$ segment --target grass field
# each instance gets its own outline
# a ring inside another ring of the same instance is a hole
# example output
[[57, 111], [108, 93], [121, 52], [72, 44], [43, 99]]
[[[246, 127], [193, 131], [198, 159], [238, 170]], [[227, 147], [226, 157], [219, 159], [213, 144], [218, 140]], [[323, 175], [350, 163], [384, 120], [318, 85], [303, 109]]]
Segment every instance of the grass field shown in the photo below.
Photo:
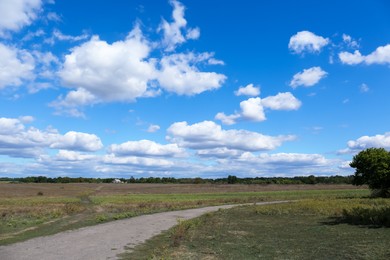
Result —
[[[179, 222], [176, 227], [160, 235], [149, 240], [146, 244], [136, 247], [134, 252], [122, 255], [122, 259], [390, 259], [390, 230], [380, 225], [352, 225], [347, 223], [343, 217], [343, 211], [349, 211], [356, 207], [376, 209], [381, 208], [390, 208], [390, 199], [372, 199], [359, 196], [348, 191], [336, 191], [339, 194], [324, 192], [320, 195], [316, 192], [300, 191], [301, 200], [285, 204], [278, 204], [262, 206], [246, 206], [210, 213], [193, 220]], [[319, 197], [313, 197], [316, 193]]]
[[342, 189], [344, 196], [368, 196], [368, 191], [364, 189], [357, 189], [348, 185], [200, 185], [143, 184], [22, 184], [0, 183], [0, 244], [6, 244], [38, 236], [51, 234], [80, 227], [118, 219], [156, 212], [223, 204], [240, 203], [287, 199], [293, 200], [313, 197], [317, 198], [322, 196], [331, 197], [338, 197]]

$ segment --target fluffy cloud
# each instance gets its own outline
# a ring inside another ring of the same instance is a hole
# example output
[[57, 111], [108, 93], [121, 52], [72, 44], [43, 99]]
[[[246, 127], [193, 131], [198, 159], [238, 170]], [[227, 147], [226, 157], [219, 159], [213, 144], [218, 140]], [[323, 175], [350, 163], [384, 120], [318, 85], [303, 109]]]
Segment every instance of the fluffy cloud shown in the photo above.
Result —
[[128, 156], [149, 156], [156, 157], [154, 156], [169, 157], [179, 157], [184, 155], [185, 149], [179, 148], [177, 144], [170, 144], [164, 145], [148, 140], [141, 140], [139, 141], [131, 141], [120, 144], [114, 144], [109, 147], [109, 151], [119, 157]]
[[339, 53], [339, 59], [340, 59], [342, 63], [350, 65], [355, 65], [363, 62], [364, 60], [364, 58], [358, 50], [354, 50], [356, 51], [354, 53], [344, 52]]
[[296, 167], [301, 166], [299, 167], [310, 165], [310, 166], [319, 165], [326, 165], [327, 161], [324, 156], [317, 154], [309, 154], [289, 153], [285, 153], [269, 154], [263, 153], [257, 156], [248, 152], [241, 155], [238, 159], [238, 161], [247, 163], [251, 163], [263, 165], [263, 164], [274, 165], [284, 165], [289, 167], [293, 166]]
[[160, 128], [160, 126], [158, 125], [151, 124], [146, 131], [150, 133], [153, 133], [159, 130]]
[[295, 53], [299, 54], [305, 52], [315, 53], [316, 52], [320, 52], [322, 48], [328, 44], [329, 44], [329, 40], [328, 38], [324, 38], [313, 33], [309, 31], [301, 31], [291, 37], [288, 45], [289, 49]]
[[101, 141], [100, 138], [93, 134], [82, 133], [80, 132], [70, 131], [65, 134], [66, 135], [60, 136], [58, 136], [56, 140], [50, 145], [50, 148], [63, 149], [69, 150], [84, 151], [89, 151], [91, 152], [100, 150], [103, 146]]
[[110, 154], [103, 157], [103, 163], [108, 164], [116, 164], [130, 166], [134, 166], [143, 168], [151, 170], [156, 167], [158, 168], [169, 167], [173, 166], [175, 164], [174, 163], [168, 160], [155, 158], [148, 158], [133, 156], [121, 157], [117, 157], [112, 154]]
[[215, 118], [216, 120], [220, 120], [223, 124], [230, 125], [232, 125], [236, 123], [239, 118], [240, 120], [241, 116], [241, 115], [237, 113], [229, 115], [224, 114], [226, 113], [220, 112], [216, 114]]
[[161, 68], [158, 74], [157, 78], [162, 88], [168, 91], [181, 95], [192, 95], [199, 94], [205, 91], [216, 89], [220, 87], [226, 79], [225, 75], [212, 72], [201, 72], [197, 67], [198, 64], [206, 63], [213, 57], [213, 53], [206, 53], [196, 54], [191, 52], [184, 54], [174, 54], [162, 57], [160, 64]]
[[66, 150], [59, 150], [57, 155], [55, 157], [56, 160], [63, 161], [84, 161], [93, 160], [97, 158], [97, 155], [85, 154], [79, 152]]
[[158, 31], [162, 30], [164, 34], [162, 42], [165, 47], [165, 51], [173, 51], [176, 47], [184, 42], [189, 39], [198, 39], [200, 35], [200, 31], [199, 28], [186, 28], [187, 22], [184, 16], [185, 7], [179, 2], [175, 0], [171, 0], [170, 4], [174, 7], [172, 16], [174, 22], [170, 23], [163, 19]]
[[33, 127], [26, 128], [25, 123], [31, 123], [31, 117], [23, 117], [18, 119], [12, 118], [0, 118], [0, 154], [7, 155], [13, 157], [37, 157], [44, 153], [44, 149], [62, 149], [78, 151], [96, 151], [102, 148], [102, 144], [100, 140], [96, 135], [71, 131], [62, 136], [56, 129], [49, 128], [43, 131]]
[[31, 24], [37, 17], [38, 12], [41, 10], [42, 0], [2, 0], [0, 3], [0, 37], [4, 37], [8, 31], [12, 32], [16, 32], [25, 26]]
[[71, 53], [65, 56], [65, 61], [59, 74], [65, 86], [80, 88], [88, 92], [96, 98], [103, 101], [131, 101], [146, 94], [149, 80], [154, 78], [155, 69], [152, 61], [145, 60], [150, 53], [150, 49], [148, 41], [144, 39], [139, 27], [135, 27], [129, 34], [124, 41], [118, 41], [111, 44], [101, 40], [96, 35], [89, 41], [73, 49]]
[[378, 47], [377, 49], [370, 54], [366, 56], [362, 55], [357, 49], [354, 53], [347, 52], [343, 52], [339, 53], [339, 58], [343, 64], [354, 65], [362, 63], [364, 63], [368, 65], [375, 64], [390, 64], [390, 44], [386, 44], [388, 45]]
[[0, 76], [0, 89], [4, 88], [8, 86], [12, 86], [16, 87], [21, 85], [24, 81], [33, 79], [34, 75], [33, 71], [35, 67], [34, 57], [28, 52], [24, 50], [20, 50], [13, 47], [10, 47], [0, 43], [0, 69], [1, 67]]
[[119, 101], [130, 102], [142, 97], [152, 97], [160, 94], [162, 89], [180, 95], [193, 95], [219, 88], [226, 79], [225, 75], [212, 72], [203, 72], [198, 69], [199, 65], [210, 65], [221, 64], [221, 62], [213, 58], [214, 54], [205, 52], [198, 54], [193, 52], [164, 55], [160, 59], [149, 57], [153, 46], [143, 35], [137, 25], [123, 41], [117, 41], [111, 44], [99, 39], [98, 35], [94, 36], [88, 41], [72, 49], [70, 54], [66, 55], [64, 64], [58, 74], [65, 86], [77, 89], [70, 92], [64, 97], [60, 97], [50, 105], [56, 108], [58, 113], [65, 113], [75, 116], [84, 116], [77, 107], [102, 102], [115, 102]]
[[352, 140], [348, 141], [347, 146], [349, 146], [345, 149], [339, 151], [340, 154], [346, 154], [350, 153], [353, 154], [365, 149], [374, 147], [376, 148], [380, 148], [382, 147], [386, 149], [390, 149], [390, 132], [388, 132], [382, 135], [379, 134], [374, 136], [363, 136], [359, 138], [356, 140]]
[[247, 120], [251, 121], [260, 122], [266, 120], [265, 109], [278, 110], [296, 110], [300, 108], [301, 102], [296, 98], [289, 92], [284, 93], [279, 93], [274, 96], [269, 96], [263, 99], [259, 97], [249, 99], [241, 102], [240, 104], [241, 112], [230, 115], [227, 115], [221, 112], [216, 115], [215, 119], [220, 121], [225, 124], [230, 125], [235, 124], [239, 120]]
[[260, 88], [258, 87], [254, 87], [254, 85], [252, 84], [248, 84], [248, 85], [244, 87], [240, 87], [237, 91], [234, 92], [236, 96], [246, 95], [247, 96], [259, 96], [260, 94]]
[[258, 97], [256, 98], [250, 98], [247, 100], [243, 101], [240, 103], [241, 113], [241, 117], [248, 120], [253, 121], [260, 122], [266, 120], [266, 119], [263, 106], [260, 98]]
[[293, 140], [296, 138], [290, 135], [286, 136], [269, 136], [254, 132], [243, 130], [223, 130], [221, 126], [211, 121], [204, 121], [189, 126], [187, 122], [178, 122], [171, 125], [167, 130], [168, 134], [167, 139], [173, 143], [176, 143], [180, 146], [199, 150], [220, 148], [224, 148], [232, 150], [251, 151], [255, 151], [272, 150], [280, 146], [284, 142]]
[[291, 79], [290, 86], [294, 88], [295, 88], [299, 86], [310, 87], [318, 83], [321, 79], [325, 77], [328, 73], [324, 71], [319, 67], [311, 67], [313, 68], [306, 69], [294, 75], [292, 81]]
[[301, 101], [294, 97], [290, 92], [285, 92], [287, 93], [278, 93], [277, 95], [264, 98], [261, 102], [264, 107], [274, 110], [295, 110], [299, 109], [301, 105]]

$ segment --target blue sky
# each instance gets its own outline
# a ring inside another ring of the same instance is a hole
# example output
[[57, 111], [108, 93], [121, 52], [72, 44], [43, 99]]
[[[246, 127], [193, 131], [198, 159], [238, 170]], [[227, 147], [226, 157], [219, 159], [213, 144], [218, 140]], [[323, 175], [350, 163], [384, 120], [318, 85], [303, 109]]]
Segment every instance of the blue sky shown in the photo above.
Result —
[[141, 177], [158, 176], [218, 178], [233, 175], [242, 177], [352, 174], [353, 170], [348, 165], [354, 154], [369, 147], [390, 148], [389, 104], [390, 88], [390, 4], [386, 1], [222, 1], [102, 0], [96, 1], [2, 0], [0, 7], [0, 176], [16, 177], [33, 175], [107, 177]]

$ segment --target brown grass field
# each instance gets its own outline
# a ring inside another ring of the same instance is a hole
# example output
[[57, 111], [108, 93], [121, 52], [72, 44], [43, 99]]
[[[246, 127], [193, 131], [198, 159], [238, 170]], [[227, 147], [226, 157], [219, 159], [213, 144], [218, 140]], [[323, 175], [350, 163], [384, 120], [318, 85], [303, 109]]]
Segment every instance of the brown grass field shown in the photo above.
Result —
[[[246, 192], [286, 191], [311, 190], [332, 190], [355, 189], [360, 189], [351, 185], [327, 185], [323, 184], [311, 185], [304, 184], [300, 185], [277, 185], [273, 184], [261, 185], [246, 185], [236, 184], [232, 185], [226, 184], [122, 184], [90, 183], [67, 183], [63, 184], [41, 183], [19, 183], [15, 184], [7, 183], [0, 183], [0, 198], [8, 198], [36, 196], [38, 192], [42, 192], [44, 196], [68, 196], [72, 197], [87, 193], [91, 195], [99, 196], [114, 195], [137, 194], [175, 194], [208, 193], [223, 193]], [[366, 189], [366, 187], [360, 187], [362, 189]]]
[[340, 192], [344, 194], [361, 195], [368, 195], [368, 191], [365, 187], [359, 188], [349, 185], [243, 185], [237, 184], [231, 185], [209, 184], [100, 184], [78, 183], [58, 184], [42, 183], [0, 183], [0, 245], [25, 240], [33, 237], [52, 234], [67, 230], [114, 220], [132, 217], [144, 214], [167, 211], [225, 204], [248, 203], [264, 201], [289, 199], [290, 200], [299, 199], [303, 196], [315, 197], [322, 196], [340, 196]]

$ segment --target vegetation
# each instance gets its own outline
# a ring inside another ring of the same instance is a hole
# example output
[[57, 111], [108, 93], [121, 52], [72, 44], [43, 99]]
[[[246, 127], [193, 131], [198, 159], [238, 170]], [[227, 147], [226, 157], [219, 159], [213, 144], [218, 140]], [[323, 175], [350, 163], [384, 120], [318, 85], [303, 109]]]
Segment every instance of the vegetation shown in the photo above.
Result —
[[[355, 224], [354, 218], [361, 215], [356, 209], [366, 209], [368, 215], [380, 209], [387, 209], [387, 214], [390, 207], [390, 201], [385, 199], [375, 199], [353, 196], [348, 192], [342, 191], [337, 195], [330, 193], [312, 197], [306, 192], [301, 193], [302, 200], [291, 203], [256, 206], [239, 207], [207, 214], [198, 218], [187, 221], [180, 221], [177, 226], [135, 248], [133, 252], [122, 255], [122, 259], [388, 259], [390, 252], [388, 245], [390, 240], [390, 231], [386, 228], [369, 228], [349, 224]], [[383, 225], [374, 225], [378, 227]], [[367, 223], [371, 227], [371, 223]]]
[[372, 191], [373, 191], [373, 195], [381, 197], [390, 197], [390, 153], [383, 148], [370, 148], [360, 152], [360, 153], [354, 156], [350, 166], [357, 169], [356, 170], [353, 180], [353, 184], [360, 185], [367, 184]]
[[[177, 184], [352, 184], [352, 176], [316, 176], [312, 175], [308, 176], [284, 177], [265, 177], [245, 178], [241, 178], [231, 175], [226, 178], [210, 179], [203, 179], [199, 177], [195, 178], [182, 178], [164, 177], [162, 178], [158, 177], [138, 178], [130, 177], [129, 179], [121, 178], [119, 180], [124, 183], [154, 183]], [[112, 178], [89, 178], [79, 177], [75, 178], [67, 177], [58, 177], [34, 176], [28, 176], [30, 177], [16, 178], [8, 178], [6, 177], [0, 178], [0, 182], [33, 183], [111, 183], [116, 179]]]
[[[5, 244], [23, 240], [33, 237], [56, 233], [61, 231], [118, 219], [126, 218], [150, 213], [214, 205], [266, 201], [275, 200], [329, 197], [348, 196], [352, 197], [368, 195], [368, 189], [352, 189], [354, 186], [340, 185], [290, 185], [286, 186], [280, 185], [213, 185], [205, 184], [201, 185], [169, 184], [53, 184], [34, 183], [30, 184], [21, 184], [1, 183], [0, 188], [0, 244]], [[348, 190], [337, 190], [343, 188]]]

